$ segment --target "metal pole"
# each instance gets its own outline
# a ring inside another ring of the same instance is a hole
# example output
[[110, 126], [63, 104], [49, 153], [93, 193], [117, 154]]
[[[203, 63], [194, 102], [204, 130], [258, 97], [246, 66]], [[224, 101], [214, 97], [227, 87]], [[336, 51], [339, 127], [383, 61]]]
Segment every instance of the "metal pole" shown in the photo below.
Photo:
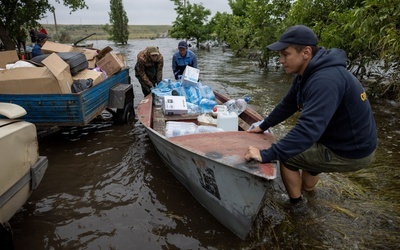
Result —
[[55, 27], [56, 35], [57, 39], [59, 39], [57, 25], [56, 16], [55, 12], [55, 8], [53, 8], [53, 11], [52, 9], [54, 19]]

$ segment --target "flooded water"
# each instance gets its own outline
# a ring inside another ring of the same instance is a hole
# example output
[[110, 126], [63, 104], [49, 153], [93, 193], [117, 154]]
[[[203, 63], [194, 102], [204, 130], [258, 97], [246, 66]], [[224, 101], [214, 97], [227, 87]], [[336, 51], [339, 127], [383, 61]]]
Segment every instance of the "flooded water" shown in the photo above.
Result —
[[[254, 225], [254, 229], [247, 240], [241, 240], [224, 227], [202, 207], [168, 170], [157, 154], [143, 127], [137, 120], [132, 125], [118, 126], [106, 121], [98, 121], [86, 127], [75, 128], [48, 136], [40, 141], [40, 154], [48, 157], [49, 165], [43, 181], [20, 212], [16, 214], [10, 222], [14, 232], [16, 249], [326, 249], [396, 249], [400, 244], [400, 169], [400, 140], [399, 103], [371, 100], [379, 131], [379, 147], [374, 164], [360, 172], [347, 174], [323, 174], [314, 194], [307, 197], [306, 209], [302, 211], [289, 211], [284, 208], [285, 192], [278, 177], [279, 189], [267, 194], [267, 199]], [[250, 96], [250, 105], [262, 115], [268, 114], [290, 87], [292, 77], [285, 75], [279, 68], [266, 72], [258, 68], [256, 62], [235, 58], [229, 51], [223, 52], [221, 48], [213, 48], [209, 51], [197, 51], [201, 81], [215, 89], [234, 98]], [[172, 78], [171, 60], [178, 41], [171, 39], [151, 40], [135, 40], [124, 46], [115, 46], [104, 41], [94, 41], [94, 46], [99, 49], [109, 45], [127, 56], [135, 92], [135, 109], [143, 96], [133, 71], [137, 53], [145, 47], [151, 45], [159, 46], [165, 60], [164, 78]], [[277, 137], [283, 136], [295, 122], [294, 118], [274, 128]]]

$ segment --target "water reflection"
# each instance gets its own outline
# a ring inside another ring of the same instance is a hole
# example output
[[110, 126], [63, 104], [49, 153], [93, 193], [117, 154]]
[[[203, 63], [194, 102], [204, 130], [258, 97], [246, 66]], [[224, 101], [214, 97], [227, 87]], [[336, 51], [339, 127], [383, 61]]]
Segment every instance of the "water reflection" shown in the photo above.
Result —
[[[357, 173], [343, 174], [323, 174], [314, 194], [308, 196], [307, 210], [290, 212], [284, 208], [286, 198], [282, 184], [278, 181], [274, 191], [267, 194], [267, 200], [256, 222], [251, 237], [245, 241], [240, 240], [213, 218], [172, 175], [161, 161], [139, 121], [131, 126], [115, 126], [108, 122], [97, 122], [83, 128], [73, 128], [62, 133], [51, 135], [40, 142], [40, 154], [49, 157], [49, 166], [42, 182], [22, 210], [12, 220], [17, 249], [215, 249], [392, 249], [400, 244], [399, 168], [400, 136], [397, 103], [372, 100], [379, 131], [379, 147], [375, 164]], [[246, 95], [251, 97], [250, 105], [263, 115], [268, 114], [289, 88], [292, 77], [285, 74], [278, 68], [267, 72], [258, 68], [256, 62], [235, 58], [229, 53], [215, 47], [211, 52], [197, 50], [201, 81], [215, 89], [234, 98]], [[104, 41], [94, 41], [94, 47], [102, 48], [108, 45], [127, 56], [135, 92], [135, 108], [143, 96], [133, 71], [137, 53], [145, 47], [151, 45], [159, 46], [165, 58], [164, 78], [173, 78], [171, 61], [179, 41], [171, 39], [136, 40], [125, 46], [115, 46]], [[283, 136], [295, 122], [294, 118], [274, 128], [278, 137]]]

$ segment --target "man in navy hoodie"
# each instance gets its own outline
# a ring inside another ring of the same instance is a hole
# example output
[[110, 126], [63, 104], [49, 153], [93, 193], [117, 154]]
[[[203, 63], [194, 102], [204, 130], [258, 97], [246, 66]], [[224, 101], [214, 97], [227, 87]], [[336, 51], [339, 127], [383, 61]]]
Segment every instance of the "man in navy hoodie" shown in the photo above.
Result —
[[279, 160], [281, 164], [281, 176], [292, 205], [302, 201], [301, 190], [313, 191], [319, 179], [319, 172], [343, 172], [356, 171], [367, 166], [372, 162], [377, 144], [377, 135], [376, 126], [372, 111], [364, 89], [360, 82], [346, 69], [346, 53], [342, 50], [336, 48], [328, 50], [322, 47], [317, 47], [318, 39], [311, 29], [302, 25], [297, 25], [289, 28], [282, 34], [279, 41], [266, 47], [272, 51], [279, 51], [279, 61], [282, 65], [286, 73], [295, 75], [291, 88], [281, 101], [264, 120], [261, 124], [248, 132], [259, 133], [284, 121], [299, 110], [300, 115], [294, 127], [280, 140], [267, 149], [260, 149], [250, 146], [245, 155], [246, 160], [255, 160], [265, 163]]

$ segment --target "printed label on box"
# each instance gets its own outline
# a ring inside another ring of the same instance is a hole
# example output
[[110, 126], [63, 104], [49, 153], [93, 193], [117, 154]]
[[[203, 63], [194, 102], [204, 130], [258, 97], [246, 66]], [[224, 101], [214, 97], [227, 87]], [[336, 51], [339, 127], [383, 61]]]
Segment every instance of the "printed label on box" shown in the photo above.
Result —
[[187, 113], [188, 110], [186, 101], [185, 97], [181, 96], [164, 96], [163, 106], [164, 114], [170, 115], [175, 114], [183, 114]]
[[187, 65], [181, 79], [181, 85], [184, 86], [197, 86], [197, 83], [199, 78], [199, 74], [200, 70]]

